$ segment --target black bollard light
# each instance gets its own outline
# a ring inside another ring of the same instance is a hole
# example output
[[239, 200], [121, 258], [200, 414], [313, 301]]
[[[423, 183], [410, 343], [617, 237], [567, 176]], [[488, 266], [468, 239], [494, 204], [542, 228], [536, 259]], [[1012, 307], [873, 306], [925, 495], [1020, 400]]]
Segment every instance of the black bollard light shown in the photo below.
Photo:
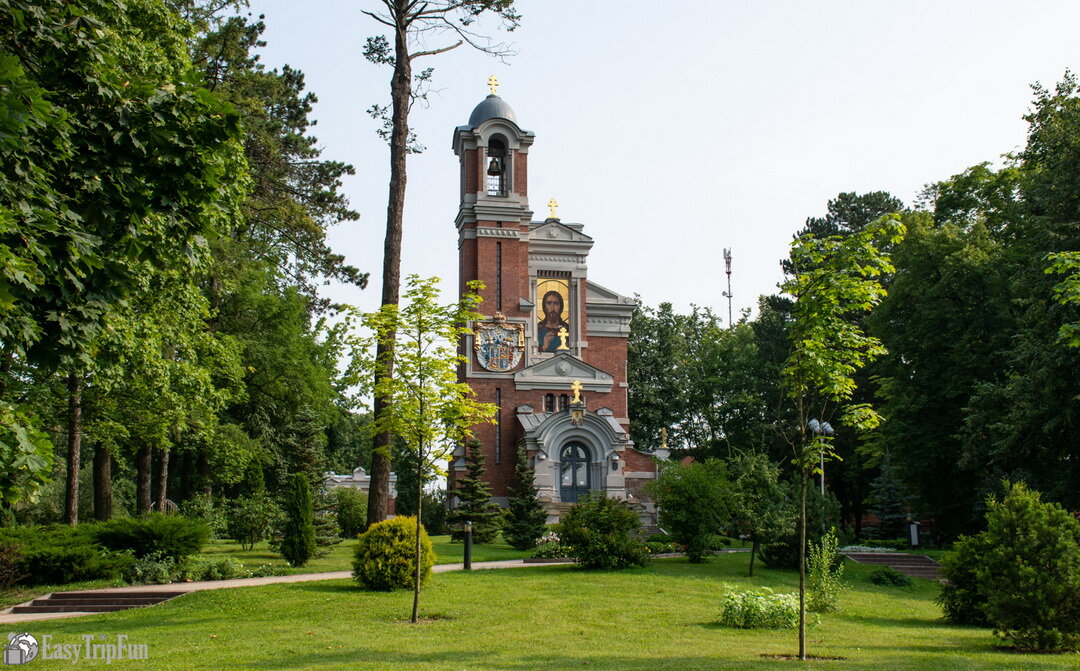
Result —
[[472, 525], [471, 521], [465, 521], [465, 528], [464, 551], [464, 570], [471, 570], [472, 558]]

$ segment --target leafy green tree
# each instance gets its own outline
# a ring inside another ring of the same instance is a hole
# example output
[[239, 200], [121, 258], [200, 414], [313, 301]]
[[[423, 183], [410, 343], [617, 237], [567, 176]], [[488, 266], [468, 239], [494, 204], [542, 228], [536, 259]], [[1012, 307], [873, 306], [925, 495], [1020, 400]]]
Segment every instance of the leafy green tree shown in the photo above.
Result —
[[[389, 401], [392, 412], [374, 413], [373, 430], [394, 434], [410, 451], [416, 474], [416, 495], [418, 518], [422, 518], [423, 492], [427, 481], [425, 474], [441, 465], [452, 452], [453, 446], [470, 437], [473, 425], [493, 421], [497, 406], [476, 401], [468, 385], [458, 381], [457, 372], [464, 359], [457, 349], [457, 343], [469, 330], [468, 324], [480, 316], [474, 311], [480, 300], [474, 293], [465, 293], [457, 304], [439, 305], [438, 278], [424, 279], [412, 274], [408, 279], [404, 307], [386, 303], [378, 312], [361, 315], [362, 324], [368, 333], [351, 338], [352, 354], [349, 381], [359, 386], [361, 394], [370, 393], [373, 398]], [[415, 542], [416, 574], [411, 621], [417, 623], [421, 582], [421, 524], [417, 521]], [[377, 376], [375, 372], [384, 370], [386, 351], [396, 351], [396, 373], [393, 377]], [[387, 348], [387, 340], [395, 342], [395, 346]]]
[[[873, 308], [886, 293], [880, 282], [881, 276], [894, 270], [883, 247], [898, 244], [906, 229], [898, 216], [886, 216], [845, 237], [834, 236], [818, 238], [808, 234], [794, 239], [791, 250], [793, 276], [783, 284], [783, 290], [794, 299], [792, 323], [789, 334], [792, 350], [782, 371], [783, 385], [794, 406], [797, 423], [790, 440], [800, 484], [800, 540], [799, 544], [800, 602], [799, 658], [806, 660], [805, 618], [806, 491], [811, 473], [819, 472], [819, 460], [832, 455], [829, 437], [816, 432], [811, 436], [810, 428], [815, 398], [839, 405], [850, 401], [856, 388], [855, 372], [886, 351], [879, 340], [865, 334], [860, 324], [849, 319], [852, 314]], [[879, 422], [879, 415], [867, 404], [855, 404], [844, 407], [842, 416], [847, 424], [860, 429], [874, 428]]]
[[316, 549], [315, 540], [314, 511], [310, 481], [305, 473], [296, 473], [293, 477], [284, 508], [285, 519], [281, 547], [281, 552], [290, 565], [295, 567], [304, 566], [314, 554]]
[[535, 472], [530, 464], [524, 447], [519, 447], [516, 456], [514, 479], [509, 491], [508, 513], [503, 531], [503, 536], [507, 543], [516, 549], [525, 550], [533, 548], [546, 530], [547, 514], [537, 497], [537, 489], [534, 484]]
[[202, 241], [226, 228], [238, 202], [245, 174], [237, 143], [238, 117], [219, 99], [186, 78], [185, 27], [163, 3], [151, 0], [120, 4], [93, 1], [30, 3], [14, 0], [0, 8], [0, 59], [3, 71], [7, 125], [0, 158], [0, 220], [7, 237], [0, 243], [5, 272], [0, 294], [7, 306], [0, 318], [5, 359], [21, 358], [44, 374], [63, 372], [69, 386], [67, 521], [77, 523], [82, 427], [82, 392], [94, 342], [112, 305], [127, 298], [142, 276], [161, 268], [196, 268], [205, 256]]
[[501, 529], [502, 513], [498, 505], [491, 500], [492, 489], [486, 478], [485, 458], [480, 443], [472, 439], [469, 443], [465, 459], [467, 472], [457, 480], [457, 487], [449, 494], [455, 498], [453, 507], [447, 517], [447, 522], [451, 527], [452, 541], [463, 541], [465, 536], [464, 523], [472, 523], [472, 540], [477, 543], [493, 543]]
[[332, 492], [332, 498], [335, 502], [338, 521], [344, 538], [353, 538], [364, 530], [366, 526], [366, 497], [362, 491], [348, 487], [336, 487]]
[[665, 466], [650, 487], [660, 512], [660, 524], [671, 533], [676, 541], [685, 546], [688, 559], [693, 563], [701, 563], [710, 552], [712, 537], [721, 531], [735, 505], [732, 485], [723, 462], [716, 460], [710, 460], [703, 462], [695, 462], [684, 465], [672, 464]]
[[241, 544], [243, 550], [251, 550], [255, 544], [267, 539], [282, 519], [282, 509], [263, 493], [250, 496], [237, 498], [230, 502], [226, 515], [226, 524], [229, 537]]
[[731, 482], [733, 504], [730, 508], [727, 524], [729, 530], [736, 535], [748, 537], [752, 543], [749, 566], [749, 577], [754, 576], [754, 561], [762, 544], [776, 540], [791, 533], [794, 529], [795, 510], [779, 478], [779, 466], [762, 453], [746, 453], [731, 460], [727, 465], [727, 472]]
[[872, 333], [879, 336], [890, 352], [876, 366], [881, 413], [890, 419], [879, 428], [873, 447], [876, 452], [890, 455], [898, 480], [913, 497], [912, 506], [934, 519], [939, 542], [975, 528], [979, 523], [981, 475], [966, 453], [962, 430], [971, 409], [970, 400], [980, 387], [998, 381], [1005, 366], [1003, 355], [1014, 328], [1002, 243], [994, 238], [985, 216], [981, 218], [957, 203], [999, 201], [987, 181], [992, 177], [984, 173], [977, 183], [976, 195], [965, 193], [973, 179], [963, 174], [933, 187], [939, 201], [935, 220], [926, 214], [907, 214], [908, 234], [891, 255], [897, 270], [889, 285], [889, 293], [867, 320]]
[[[476, 30], [476, 21], [485, 15], [497, 16], [509, 32], [516, 28], [520, 20], [512, 0], [431, 0], [422, 4], [409, 0], [380, 0], [384, 11], [362, 11], [389, 31], [392, 36], [378, 35], [367, 38], [363, 54], [370, 62], [391, 67], [390, 106], [374, 105], [368, 112], [384, 123], [378, 132], [388, 142], [390, 150], [390, 177], [383, 265], [381, 305], [399, 304], [402, 229], [407, 179], [406, 156], [421, 149], [409, 124], [409, 114], [416, 100], [426, 99], [426, 92], [433, 70], [429, 68], [414, 76], [413, 61], [452, 50], [464, 44], [483, 52], [503, 57], [512, 53], [507, 47], [492, 42]], [[372, 524], [386, 517], [389, 489], [391, 433], [384, 429], [374, 435], [368, 522]], [[394, 376], [394, 338], [388, 338], [379, 345], [376, 390], [388, 385], [383, 381]], [[387, 399], [377, 390], [373, 410], [376, 424], [386, 424], [383, 415], [391, 411]], [[423, 46], [444, 35], [455, 41], [438, 46]]]

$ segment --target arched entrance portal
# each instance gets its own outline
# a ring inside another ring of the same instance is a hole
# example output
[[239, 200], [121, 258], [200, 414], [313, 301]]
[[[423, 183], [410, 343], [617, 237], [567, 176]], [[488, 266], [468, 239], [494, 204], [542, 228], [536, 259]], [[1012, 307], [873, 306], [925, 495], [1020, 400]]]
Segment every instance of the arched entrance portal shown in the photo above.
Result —
[[560, 497], [563, 502], [575, 503], [585, 496], [591, 488], [589, 451], [582, 443], [574, 441], [566, 444], [560, 451]]

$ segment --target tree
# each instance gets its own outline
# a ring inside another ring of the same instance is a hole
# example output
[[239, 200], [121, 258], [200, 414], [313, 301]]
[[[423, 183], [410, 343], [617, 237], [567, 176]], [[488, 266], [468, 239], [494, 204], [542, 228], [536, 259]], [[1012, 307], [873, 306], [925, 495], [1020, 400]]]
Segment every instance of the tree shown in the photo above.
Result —
[[196, 269], [205, 257], [205, 239], [223, 231], [238, 203], [245, 172], [238, 148], [239, 120], [226, 104], [186, 77], [185, 27], [163, 3], [152, 0], [117, 3], [12, 0], [0, 7], [0, 57], [4, 95], [5, 141], [0, 144], [0, 232], [0, 254], [5, 268], [0, 290], [5, 307], [0, 322], [5, 372], [16, 357], [25, 361], [41, 375], [62, 374], [68, 383], [68, 480], [65, 518], [72, 525], [78, 521], [78, 475], [81, 467], [82, 397], [93, 345], [109, 309], [128, 298], [144, 274], [170, 268]]
[[[379, 35], [367, 38], [364, 57], [372, 63], [390, 66], [393, 70], [390, 84], [391, 106], [374, 105], [369, 111], [385, 123], [379, 132], [388, 141], [390, 150], [390, 175], [382, 282], [382, 305], [397, 305], [400, 297], [400, 264], [403, 217], [407, 177], [406, 158], [409, 153], [419, 150], [407, 119], [413, 104], [426, 95], [425, 90], [433, 72], [431, 68], [413, 76], [413, 61], [446, 52], [465, 44], [486, 53], [502, 57], [511, 53], [504, 45], [495, 44], [475, 31], [474, 24], [482, 15], [491, 14], [499, 18], [510, 32], [516, 28], [520, 20], [511, 0], [432, 0], [422, 3], [415, 0], [380, 0], [385, 8], [384, 12], [364, 11], [372, 19], [389, 29], [393, 36]], [[385, 519], [389, 490], [391, 434], [385, 430], [374, 434], [368, 514], [368, 524]], [[381, 381], [394, 375], [394, 338], [386, 338], [377, 355], [379, 366], [375, 373]], [[376, 424], [389, 412], [388, 399], [378, 391], [373, 406]], [[439, 45], [428, 43], [445, 35], [458, 41]], [[388, 385], [374, 382], [375, 388]]]
[[703, 462], [695, 462], [684, 465], [672, 464], [665, 466], [650, 487], [660, 512], [660, 524], [672, 534], [675, 540], [686, 547], [686, 554], [691, 563], [701, 563], [710, 551], [712, 537], [721, 531], [735, 503], [732, 498], [732, 488], [724, 463], [717, 460], [710, 460]]
[[[389, 403], [388, 411], [374, 414], [373, 429], [396, 436], [410, 451], [417, 475], [416, 482], [417, 519], [415, 545], [417, 570], [411, 619], [414, 625], [418, 620], [421, 579], [421, 523], [424, 488], [428, 482], [425, 474], [441, 465], [456, 445], [470, 437], [473, 425], [494, 422], [496, 405], [477, 402], [470, 387], [457, 381], [458, 368], [466, 359], [457, 351], [457, 344], [470, 330], [467, 325], [481, 316], [474, 311], [480, 300], [475, 293], [465, 293], [457, 304], [443, 305], [438, 304], [438, 278], [424, 279], [412, 274], [407, 280], [405, 307], [385, 303], [378, 312], [358, 316], [368, 333], [351, 337], [352, 357], [348, 379], [365, 393]], [[385, 370], [385, 358], [396, 351], [396, 373], [393, 377], [377, 376], [375, 372]], [[394, 346], [387, 347], [387, 340], [394, 342]]]
[[514, 479], [509, 490], [508, 512], [503, 534], [507, 543], [516, 549], [525, 550], [533, 548], [546, 530], [547, 514], [537, 497], [537, 489], [534, 484], [535, 472], [530, 464], [524, 447], [519, 447], [517, 451]]
[[472, 523], [472, 540], [477, 543], [490, 543], [494, 541], [499, 531], [502, 514], [498, 505], [491, 501], [492, 489], [486, 478], [485, 459], [480, 442], [473, 440], [469, 442], [466, 458], [466, 474], [458, 479], [458, 487], [449, 493], [457, 500], [447, 518], [447, 522], [452, 528], [452, 540], [463, 541], [465, 534], [464, 523]]
[[957, 545], [957, 553], [946, 562], [945, 575], [950, 581], [944, 585], [940, 600], [951, 619], [980, 620], [982, 615], [994, 627], [996, 635], [1022, 650], [1048, 651], [1073, 650], [1080, 647], [1080, 522], [1058, 504], [1041, 501], [1041, 495], [1020, 483], [1005, 483], [1005, 497], [987, 501], [987, 529], [973, 537], [964, 537]]
[[786, 490], [779, 481], [779, 467], [764, 454], [756, 453], [745, 453], [728, 462], [727, 469], [733, 490], [734, 503], [731, 507], [728, 523], [731, 533], [750, 538], [752, 545], [749, 566], [749, 577], [754, 576], [754, 560], [763, 542], [775, 540], [793, 530], [795, 513], [788, 499]]
[[314, 554], [316, 547], [315, 540], [314, 509], [310, 482], [307, 474], [297, 473], [293, 476], [285, 505], [285, 519], [281, 547], [281, 552], [290, 565], [295, 567], [304, 566]]
[[[799, 658], [806, 660], [805, 614], [806, 492], [811, 473], [819, 472], [819, 461], [832, 455], [831, 438], [817, 431], [810, 435], [810, 421], [818, 411], [815, 401], [842, 405], [850, 400], [856, 388], [854, 373], [868, 362], [886, 352], [879, 339], [865, 334], [860, 324], [850, 319], [851, 314], [873, 308], [886, 293], [879, 278], [894, 270], [883, 248], [900, 243], [906, 230], [899, 216], [888, 215], [845, 237], [833, 236], [821, 238], [806, 233], [792, 241], [791, 253], [793, 276], [783, 284], [783, 291], [793, 298], [793, 321], [789, 333], [791, 352], [782, 371], [782, 383], [795, 408], [796, 425], [790, 439], [794, 455], [792, 460], [799, 474], [800, 528], [799, 554], [800, 598]], [[847, 424], [859, 429], [870, 429], [881, 420], [869, 404], [853, 404], [843, 408], [842, 417]]]

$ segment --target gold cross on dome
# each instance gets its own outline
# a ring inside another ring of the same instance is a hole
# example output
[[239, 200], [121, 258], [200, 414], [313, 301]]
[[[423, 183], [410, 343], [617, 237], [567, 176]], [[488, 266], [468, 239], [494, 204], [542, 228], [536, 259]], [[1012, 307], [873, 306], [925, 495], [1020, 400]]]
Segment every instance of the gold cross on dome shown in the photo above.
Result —
[[499, 82], [495, 75], [490, 75], [487, 82], [491, 95], [496, 95], [497, 89], [499, 85]]
[[555, 198], [551, 198], [547, 204], [550, 210], [550, 219], [558, 219], [557, 213], [557, 209], [559, 205]]
[[557, 349], [560, 350], [569, 350], [567, 343], [568, 341], [569, 333], [565, 327], [561, 327], [558, 332], [558, 336], [560, 339], [560, 344]]

